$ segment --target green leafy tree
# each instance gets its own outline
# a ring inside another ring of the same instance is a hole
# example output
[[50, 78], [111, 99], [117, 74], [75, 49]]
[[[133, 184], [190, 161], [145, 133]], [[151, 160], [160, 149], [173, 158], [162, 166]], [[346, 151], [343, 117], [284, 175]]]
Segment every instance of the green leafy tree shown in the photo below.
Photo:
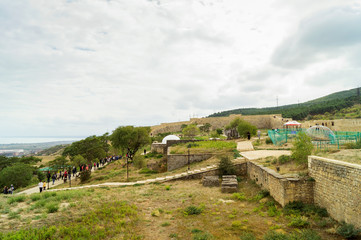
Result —
[[18, 163], [20, 163], [29, 165], [33, 165], [37, 163], [37, 162], [41, 162], [41, 159], [33, 156], [24, 157], [26, 156], [20, 157], [15, 157], [9, 158], [5, 156], [0, 156], [0, 170], [5, 169], [3, 168], [11, 166]]
[[219, 128], [215, 130], [217, 131], [216, 132], [220, 135], [223, 133], [223, 130]]
[[127, 153], [129, 157], [132, 161], [137, 151], [144, 146], [150, 143], [150, 139], [151, 140], [149, 136], [150, 132], [150, 128], [148, 127], [141, 127], [126, 126], [122, 127], [119, 127], [113, 131], [112, 135], [110, 136], [110, 140], [112, 144], [113, 147], [120, 150], [123, 154]]
[[239, 138], [239, 135], [237, 129], [238, 126], [241, 121], [241, 119], [239, 118], [234, 118], [229, 124], [225, 126], [225, 132], [227, 136], [228, 140], [229, 139]]
[[232, 175], [236, 174], [236, 170], [232, 162], [229, 157], [225, 156], [222, 156], [219, 163], [219, 174], [220, 176], [225, 175]]
[[5, 168], [0, 171], [0, 185], [3, 189], [4, 185], [9, 187], [12, 183], [13, 184], [15, 188], [24, 187], [30, 184], [33, 174], [33, 168], [26, 164], [21, 163], [17, 163], [13, 165]]
[[68, 159], [64, 156], [59, 156], [57, 157], [53, 160], [49, 162], [49, 166], [53, 168], [54, 169], [62, 169], [67, 168], [69, 163]]
[[182, 133], [187, 137], [192, 138], [196, 136], [200, 133], [200, 131], [198, 127], [196, 125], [192, 124], [193, 125], [189, 125], [183, 129]]
[[311, 139], [307, 134], [303, 132], [299, 132], [297, 135], [293, 145], [295, 146], [292, 149], [292, 157], [297, 163], [302, 164], [306, 164], [308, 159], [308, 156], [311, 155], [313, 148], [314, 147], [312, 143]]
[[255, 136], [257, 132], [257, 127], [253, 125], [246, 121], [242, 120], [241, 119], [238, 123], [237, 128], [238, 133], [240, 137], [246, 138], [248, 133], [248, 132], [252, 135], [250, 136]]
[[199, 127], [200, 131], [207, 133], [211, 132], [210, 131], [210, 129], [212, 125], [209, 123], [205, 123], [203, 126]]
[[77, 155], [73, 157], [71, 161], [71, 163], [75, 166], [79, 166], [83, 164], [86, 164], [87, 163], [86, 159], [82, 156], [81, 155]]
[[106, 157], [106, 154], [109, 150], [108, 137], [106, 134], [100, 137], [95, 136], [91, 136], [85, 139], [72, 143], [71, 145], [64, 149], [63, 156], [67, 156], [71, 158], [71, 159], [76, 156], [79, 155], [86, 159], [87, 163], [92, 163], [96, 158], [100, 159]]

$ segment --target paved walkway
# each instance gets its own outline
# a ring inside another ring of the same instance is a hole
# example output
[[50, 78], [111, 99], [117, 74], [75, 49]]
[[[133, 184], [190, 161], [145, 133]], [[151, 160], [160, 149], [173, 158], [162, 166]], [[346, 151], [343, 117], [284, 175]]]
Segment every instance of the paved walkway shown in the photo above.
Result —
[[239, 141], [241, 142], [237, 142], [237, 150], [241, 152], [250, 151], [254, 151], [254, 149], [253, 145], [251, 141]]
[[[37, 193], [39, 192], [39, 188], [37, 185], [36, 187], [30, 188], [26, 190], [16, 193], [13, 195], [24, 194], [28, 194]], [[47, 190], [44, 191], [52, 191], [52, 188], [59, 185], [64, 183], [64, 181], [60, 179], [55, 181], [54, 186], [52, 183], [52, 179], [49, 184], [50, 189], [48, 189], [48, 183], [47, 186]], [[91, 171], [94, 172], [94, 170], [98, 170], [94, 168], [93, 167]], [[69, 178], [65, 184], [68, 184], [69, 186]], [[75, 177], [72, 177], [71, 180], [74, 181], [75, 179]], [[104, 167], [107, 163], [102, 166], [99, 167]]]
[[253, 151], [241, 152], [240, 154], [248, 160], [255, 160], [257, 159], [269, 157], [269, 156], [278, 157], [282, 155], [291, 155], [291, 151], [285, 150], [256, 150], [258, 151]]

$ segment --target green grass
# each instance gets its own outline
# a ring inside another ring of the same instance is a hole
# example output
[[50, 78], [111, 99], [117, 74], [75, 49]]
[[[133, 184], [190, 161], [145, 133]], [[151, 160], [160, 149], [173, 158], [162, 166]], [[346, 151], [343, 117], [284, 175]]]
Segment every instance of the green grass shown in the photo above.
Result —
[[0, 234], [0, 239], [4, 240], [17, 239], [55, 239], [54, 236], [58, 239], [107, 239], [112, 238], [120, 234], [126, 239], [141, 239], [135, 232], [131, 230], [134, 225], [138, 220], [136, 207], [125, 202], [116, 201], [114, 202], [109, 202], [101, 206], [94, 211], [90, 211], [84, 216], [75, 221], [70, 224], [59, 222], [55, 226], [45, 227], [39, 229], [35, 228], [30, 228], [8, 233], [4, 233]]

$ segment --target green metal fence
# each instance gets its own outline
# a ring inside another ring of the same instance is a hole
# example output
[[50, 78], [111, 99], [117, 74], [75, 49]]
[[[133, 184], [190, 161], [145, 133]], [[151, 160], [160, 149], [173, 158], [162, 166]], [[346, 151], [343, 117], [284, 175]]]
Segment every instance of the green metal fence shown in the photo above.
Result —
[[[330, 134], [329, 141], [312, 141], [314, 144], [318, 149], [326, 148], [335, 148], [335, 147], [339, 148], [340, 145], [343, 145], [349, 143], [355, 143], [359, 141], [361, 141], [361, 132], [352, 132], [334, 131], [335, 136], [331, 135]], [[268, 135], [272, 141], [274, 145], [275, 145], [279, 146], [285, 144], [283, 143], [291, 142], [296, 136], [298, 132], [306, 132], [307, 129], [297, 129], [293, 130], [287, 129], [277, 129], [273, 130], [268, 130]]]

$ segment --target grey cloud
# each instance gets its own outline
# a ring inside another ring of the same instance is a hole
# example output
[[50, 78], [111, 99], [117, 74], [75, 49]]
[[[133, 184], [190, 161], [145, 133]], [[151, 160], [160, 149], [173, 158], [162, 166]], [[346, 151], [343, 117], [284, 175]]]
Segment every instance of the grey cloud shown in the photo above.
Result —
[[360, 28], [361, 18], [360, 9], [347, 7], [343, 7], [341, 8], [334, 8], [314, 14], [313, 16], [302, 21], [297, 31], [287, 39], [277, 48], [272, 57], [271, 61], [274, 65], [278, 66], [296, 68], [301, 68], [311, 63], [321, 60], [337, 57], [342, 53], [344, 55], [352, 52], [352, 48], [361, 43], [361, 26]]

